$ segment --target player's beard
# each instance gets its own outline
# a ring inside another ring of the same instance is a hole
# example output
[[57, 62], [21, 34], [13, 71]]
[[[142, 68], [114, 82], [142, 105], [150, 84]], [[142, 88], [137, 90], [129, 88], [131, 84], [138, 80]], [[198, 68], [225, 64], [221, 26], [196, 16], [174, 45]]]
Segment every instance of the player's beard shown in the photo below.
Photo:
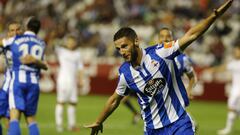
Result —
[[137, 60], [138, 55], [137, 48], [137, 47], [134, 43], [133, 46], [131, 50], [131, 55], [130, 62], [133, 64], [135, 64]]

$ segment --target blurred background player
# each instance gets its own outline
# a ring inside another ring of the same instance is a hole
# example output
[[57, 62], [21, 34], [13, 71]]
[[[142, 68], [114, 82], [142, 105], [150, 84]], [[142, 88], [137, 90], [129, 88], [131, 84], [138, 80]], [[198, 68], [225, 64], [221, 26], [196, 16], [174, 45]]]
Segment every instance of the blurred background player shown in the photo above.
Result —
[[55, 112], [55, 116], [57, 129], [58, 133], [63, 131], [63, 116], [64, 104], [68, 104], [67, 112], [68, 124], [68, 130], [73, 131], [79, 131], [79, 129], [76, 124], [76, 107], [78, 100], [78, 85], [82, 88], [83, 82], [83, 64], [80, 52], [78, 48], [78, 42], [76, 38], [72, 35], [69, 35], [65, 37], [64, 41], [64, 45], [55, 47], [55, 50], [58, 58], [59, 64], [60, 65], [58, 74], [57, 83], [57, 103]]
[[[184, 76], [182, 75], [186, 74], [189, 80], [188, 83], [186, 90], [187, 90], [188, 96], [190, 99], [193, 98], [192, 95], [192, 90], [195, 85], [197, 81], [197, 77], [195, 72], [193, 68], [193, 63], [191, 59], [185, 54], [182, 53], [176, 57], [174, 59], [177, 65], [178, 70], [181, 76]], [[161, 43], [173, 41], [173, 33], [169, 28], [165, 27], [161, 29], [160, 30], [158, 36], [159, 43]]]
[[226, 63], [216, 67], [213, 67], [207, 70], [208, 71], [214, 73], [218, 72], [222, 72], [226, 71], [226, 70], [230, 72], [232, 76], [232, 87], [230, 93], [229, 91], [228, 100], [228, 113], [227, 117], [226, 124], [225, 128], [218, 131], [218, 134], [221, 135], [226, 135], [231, 133], [234, 122], [238, 115], [239, 117], [240, 115], [240, 87], [239, 83], [240, 77], [240, 40], [238, 40], [233, 49], [233, 59], [230, 61]]
[[39, 20], [32, 16], [27, 23], [27, 29], [23, 35], [19, 35], [13, 38], [8, 39], [3, 41], [3, 46], [10, 49], [12, 53], [12, 62], [13, 60], [12, 69], [12, 78], [10, 83], [9, 92], [9, 98], [10, 118], [9, 131], [9, 135], [20, 135], [21, 133], [19, 121], [22, 112], [24, 113], [28, 126], [30, 135], [39, 135], [39, 130], [36, 122], [35, 117], [37, 110], [39, 95], [39, 91], [40, 93], [39, 87], [40, 69], [47, 69], [46, 63], [42, 62], [44, 52], [45, 44], [42, 40], [38, 39], [36, 35], [39, 31], [41, 25]]
[[[1, 48], [2, 50], [2, 52], [5, 57], [5, 65], [1, 65], [5, 73], [4, 74], [4, 81], [1, 89], [0, 90], [0, 119], [5, 117], [7, 120], [7, 125], [8, 127], [9, 113], [8, 97], [8, 93], [11, 77], [11, 66], [12, 64], [11, 51], [7, 49], [3, 48]], [[20, 23], [16, 21], [11, 21], [13, 22], [9, 22], [8, 25], [7, 38], [10, 38], [15, 36], [18, 35], [22, 34], [22, 30], [21, 25]], [[0, 124], [0, 135], [2, 135], [2, 131], [1, 126]]]

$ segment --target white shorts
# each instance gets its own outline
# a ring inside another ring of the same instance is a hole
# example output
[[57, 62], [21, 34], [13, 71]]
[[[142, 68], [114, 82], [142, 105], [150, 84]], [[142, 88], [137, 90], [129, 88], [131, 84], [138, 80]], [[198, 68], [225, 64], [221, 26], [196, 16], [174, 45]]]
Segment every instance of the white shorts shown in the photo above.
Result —
[[240, 95], [232, 95], [234, 94], [230, 95], [230, 97], [228, 99], [228, 105], [229, 109], [233, 109], [239, 111], [240, 111]]
[[57, 102], [62, 103], [77, 103], [78, 99], [78, 97], [77, 84], [75, 83], [67, 83], [62, 81], [58, 81], [57, 84]]

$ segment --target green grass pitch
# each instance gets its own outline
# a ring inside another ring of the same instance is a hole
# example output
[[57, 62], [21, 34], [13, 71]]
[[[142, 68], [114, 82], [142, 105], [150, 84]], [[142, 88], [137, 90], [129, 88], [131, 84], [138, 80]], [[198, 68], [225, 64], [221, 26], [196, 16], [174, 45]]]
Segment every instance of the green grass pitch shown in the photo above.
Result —
[[[79, 96], [79, 102], [77, 108], [77, 121], [79, 126], [81, 127], [80, 132], [75, 133], [67, 131], [65, 131], [62, 133], [57, 133], [55, 129], [55, 115], [54, 117], [56, 99], [55, 94], [41, 94], [40, 99], [37, 117], [38, 122], [40, 129], [41, 135], [90, 135], [90, 129], [83, 128], [83, 124], [84, 125], [92, 123], [101, 111], [108, 97], [109, 96]], [[192, 101], [189, 108], [188, 107], [188, 112], [191, 114], [198, 125], [198, 135], [216, 135], [216, 131], [221, 128], [225, 127], [225, 122], [227, 111], [226, 103], [222, 102], [212, 102]], [[143, 122], [139, 122], [137, 125], [133, 125], [131, 122], [133, 116], [130, 112], [124, 105], [120, 105], [118, 109], [110, 116], [104, 124], [104, 135], [143, 135]], [[240, 135], [240, 119], [237, 119], [234, 126], [234, 132], [230, 135]], [[27, 135], [28, 131], [27, 127], [23, 118], [22, 119], [21, 125], [22, 131], [22, 135]], [[135, 99], [131, 99], [135, 106], [139, 109], [139, 108]], [[67, 123], [66, 114], [65, 110], [65, 123]], [[65, 130], [68, 124], [65, 124]], [[3, 130], [6, 132], [6, 129]]]

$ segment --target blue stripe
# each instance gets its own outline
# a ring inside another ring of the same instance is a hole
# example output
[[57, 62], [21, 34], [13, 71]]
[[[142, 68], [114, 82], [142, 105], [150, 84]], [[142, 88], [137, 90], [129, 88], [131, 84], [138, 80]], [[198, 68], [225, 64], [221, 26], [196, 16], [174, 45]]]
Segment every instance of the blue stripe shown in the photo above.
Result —
[[[15, 76], [14, 81], [14, 82], [18, 81], [16, 82], [20, 82], [19, 77], [19, 71], [15, 71], [13, 72]], [[14, 86], [14, 85], [13, 84], [13, 86]]]
[[[161, 121], [163, 125], [163, 126], [167, 125], [171, 123], [169, 119], [168, 115], [164, 115], [167, 114], [167, 111], [164, 105], [164, 102], [162, 92], [160, 92], [158, 93], [153, 97], [154, 99], [157, 103], [158, 110], [162, 110], [160, 111], [158, 111]], [[148, 70], [145, 65], [144, 63], [143, 66], [146, 71], [151, 77], [152, 79], [153, 77]]]
[[[140, 104], [141, 100], [138, 96], [138, 100], [139, 104], [142, 106], [145, 105], [146, 107], [143, 111], [145, 114], [145, 119], [144, 121], [148, 124], [146, 125], [150, 128], [154, 128], [153, 122], [152, 119], [151, 111], [149, 103], [149, 98], [140, 91], [135, 82], [131, 82], [128, 80], [134, 80], [132, 75], [131, 72], [130, 68], [130, 64], [127, 65], [126, 64], [123, 68], [122, 66], [120, 70], [120, 73], [122, 68], [124, 69], [124, 72], [121, 73], [123, 73], [126, 80], [130, 88], [131, 89], [136, 91], [134, 92], [137, 92], [142, 98], [144, 102], [144, 104], [141, 104], [141, 102]], [[141, 109], [143, 109], [142, 107]]]
[[183, 56], [185, 55], [180, 54], [182, 55], [177, 56], [177, 60], [180, 64], [180, 67], [178, 69], [180, 73], [181, 77], [183, 75], [184, 71], [185, 70]]
[[175, 75], [178, 76], [179, 76], [179, 77], [176, 78], [178, 86], [180, 90], [181, 95], [183, 98], [185, 105], [186, 106], [190, 105], [189, 104], [189, 101], [185, 87], [182, 81], [181, 76], [180, 77], [179, 75], [178, 72], [176, 63], [175, 62], [173, 63], [174, 67]]
[[[170, 70], [169, 70], [167, 65], [163, 59], [158, 56], [155, 52], [155, 50], [153, 50], [151, 54], [150, 52], [151, 59], [152, 58], [160, 62], [160, 71], [165, 79], [166, 79], [167, 85], [169, 89], [169, 96], [171, 97], [172, 105], [173, 105], [175, 110], [176, 110], [177, 115], [180, 116], [185, 112], [184, 108], [182, 107], [180, 102], [175, 92], [173, 85], [172, 78]], [[161, 117], [163, 117], [162, 115]]]
[[136, 70], [138, 71], [140, 75], [143, 79], [146, 83], [147, 81], [147, 76], [144, 75], [141, 71], [141, 69]]
[[165, 58], [168, 59], [172, 59], [172, 60], [177, 56], [181, 54], [182, 53], [178, 50], [176, 51], [167, 57]]
[[25, 71], [26, 77], [26, 83], [32, 83], [31, 80], [31, 76], [30, 72]]
[[164, 105], [164, 102], [162, 93], [159, 92], [159, 93], [155, 95], [154, 99], [156, 100], [157, 104], [159, 110], [162, 110], [160, 111], [159, 112], [160, 118], [163, 125], [164, 126], [165, 126], [171, 123], [169, 118], [167, 114], [167, 111]]
[[143, 63], [143, 67], [147, 74], [151, 76], [150, 78], [152, 78], [151, 74], [147, 69], [145, 63]]

